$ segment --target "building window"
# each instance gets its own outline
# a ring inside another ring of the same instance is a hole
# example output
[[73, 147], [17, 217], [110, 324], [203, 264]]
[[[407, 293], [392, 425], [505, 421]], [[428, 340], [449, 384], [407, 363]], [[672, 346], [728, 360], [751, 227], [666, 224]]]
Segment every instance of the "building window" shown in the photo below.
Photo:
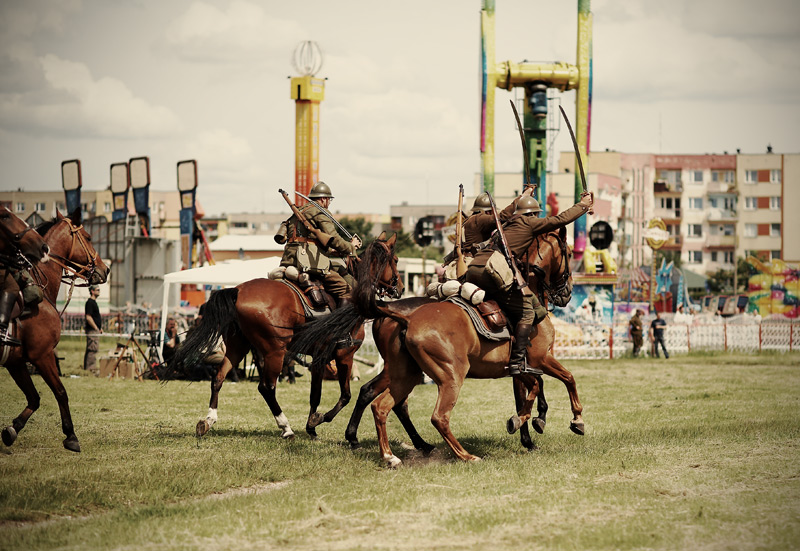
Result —
[[744, 227], [744, 233], [745, 237], [752, 238], [757, 236], [757, 224], [745, 224]]
[[770, 182], [775, 183], [781, 183], [781, 179], [782, 173], [781, 169], [772, 169], [770, 172]]
[[58, 201], [55, 206], [58, 211], [63, 213], [64, 212], [66, 211], [66, 206], [64, 202], [60, 201]]
[[781, 197], [779, 196], [772, 196], [774, 197], [770, 197], [770, 207], [768, 207], [772, 210], [780, 210], [781, 206]]
[[103, 211], [104, 213], [108, 213], [112, 212], [112, 204], [109, 202], [104, 202]]
[[703, 199], [699, 197], [690, 197], [689, 200], [689, 208], [693, 210], [702, 210], [703, 208]]
[[702, 225], [700, 224], [688, 224], [688, 232], [689, 236], [694, 237], [702, 237]]
[[735, 172], [730, 170], [724, 172], [724, 181], [727, 183], [735, 183]]
[[711, 254], [711, 261], [713, 262], [717, 262], [718, 260], [718, 255], [717, 251], [712, 251]]
[[724, 263], [729, 264], [733, 264], [734, 262], [734, 252], [732, 251], [726, 251], [722, 253], [724, 257], [723, 259]]
[[756, 170], [746, 170], [745, 173], [745, 183], [749, 184], [753, 184], [757, 182], [758, 178], [758, 171]]
[[702, 251], [688, 251], [688, 262], [691, 263], [697, 264], [702, 263]]
[[20, 213], [24, 213], [25, 209], [25, 203], [23, 202], [17, 202], [15, 206], [15, 212]]
[[703, 181], [703, 172], [698, 170], [694, 171], [692, 171], [692, 181], [695, 183], [702, 183]]
[[779, 250], [772, 250], [771, 253], [771, 259], [781, 259], [781, 251]]
[[37, 212], [45, 212], [46, 208], [46, 206], [44, 202], [35, 202], [34, 211]]
[[757, 208], [757, 198], [755, 197], [745, 197], [745, 202], [744, 209], [747, 210], [756, 210]]
[[772, 223], [770, 226], [770, 236], [773, 237], [779, 237], [781, 234], [781, 224], [779, 223]]
[[709, 199], [709, 207], [712, 208], [717, 208], [717, 198], [711, 197]]
[[659, 179], [667, 182], [671, 184], [679, 184], [681, 181], [681, 174], [680, 170], [659, 170]]
[[732, 224], [726, 224], [722, 226], [722, 234], [727, 236], [731, 236], [734, 235], [735, 231], [735, 226]]
[[245, 230], [248, 226], [248, 223], [246, 222], [235, 221], [230, 225], [234, 228], [238, 228], [240, 229], [245, 228]]

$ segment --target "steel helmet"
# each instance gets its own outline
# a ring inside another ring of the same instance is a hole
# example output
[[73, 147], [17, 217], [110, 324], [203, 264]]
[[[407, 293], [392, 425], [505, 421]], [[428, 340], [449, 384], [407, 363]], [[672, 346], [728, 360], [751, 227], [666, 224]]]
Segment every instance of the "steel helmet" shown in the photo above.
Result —
[[311, 199], [326, 198], [333, 198], [333, 196], [330, 188], [325, 182], [320, 181], [314, 185], [310, 191], [309, 196]]
[[515, 209], [515, 214], [537, 213], [541, 212], [541, 208], [537, 200], [530, 196], [524, 196], [520, 198]]
[[484, 192], [477, 196], [475, 200], [472, 208], [471, 213], [476, 213], [485, 212], [491, 210], [491, 204], [490, 199], [488, 193]]

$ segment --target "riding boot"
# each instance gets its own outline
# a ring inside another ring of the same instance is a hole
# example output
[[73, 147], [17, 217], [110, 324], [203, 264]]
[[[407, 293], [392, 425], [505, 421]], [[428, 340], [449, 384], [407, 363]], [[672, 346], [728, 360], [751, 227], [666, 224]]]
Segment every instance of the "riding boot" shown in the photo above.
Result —
[[533, 329], [533, 324], [529, 323], [519, 322], [515, 329], [515, 339], [511, 350], [511, 354], [509, 364], [509, 374], [513, 376], [523, 374], [537, 374], [541, 375], [542, 371], [529, 365], [526, 360], [527, 352], [527, 348], [530, 342], [530, 336]]
[[11, 319], [13, 309], [17, 297], [16, 293], [4, 291], [0, 293], [0, 343], [9, 346], [21, 346], [21, 341], [9, 334], [9, 326]]

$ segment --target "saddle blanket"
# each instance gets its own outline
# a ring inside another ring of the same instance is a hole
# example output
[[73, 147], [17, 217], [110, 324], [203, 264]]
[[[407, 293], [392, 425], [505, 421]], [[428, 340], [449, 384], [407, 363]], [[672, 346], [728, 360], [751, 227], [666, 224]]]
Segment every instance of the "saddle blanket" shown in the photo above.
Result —
[[277, 279], [274, 281], [279, 281], [291, 289], [299, 297], [304, 310], [304, 315], [310, 319], [316, 317], [326, 316], [332, 312], [327, 307], [320, 309], [312, 309], [311, 304], [307, 296], [293, 283], [285, 279]]
[[469, 316], [475, 328], [479, 335], [489, 340], [496, 341], [504, 341], [512, 339], [508, 326], [504, 326], [500, 331], [490, 331], [475, 306], [468, 302], [459, 295], [452, 295], [443, 300], [457, 305], [463, 309]]

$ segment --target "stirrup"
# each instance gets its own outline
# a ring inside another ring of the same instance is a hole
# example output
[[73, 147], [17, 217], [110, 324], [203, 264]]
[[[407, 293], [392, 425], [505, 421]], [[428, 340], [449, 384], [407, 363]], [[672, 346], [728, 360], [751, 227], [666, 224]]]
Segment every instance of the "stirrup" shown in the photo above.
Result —
[[523, 358], [523, 361], [521, 363], [517, 363], [509, 364], [508, 368], [508, 372], [510, 376], [524, 375], [543, 375], [543, 371], [541, 369], [534, 367], [527, 363], [526, 359]]
[[22, 342], [18, 339], [12, 336], [8, 332], [8, 328], [0, 333], [0, 344], [7, 346], [21, 346]]
[[348, 334], [347, 336], [343, 338], [336, 341], [335, 345], [336, 349], [345, 349], [350, 348], [359, 345], [364, 341], [360, 339], [353, 339], [351, 335]]

